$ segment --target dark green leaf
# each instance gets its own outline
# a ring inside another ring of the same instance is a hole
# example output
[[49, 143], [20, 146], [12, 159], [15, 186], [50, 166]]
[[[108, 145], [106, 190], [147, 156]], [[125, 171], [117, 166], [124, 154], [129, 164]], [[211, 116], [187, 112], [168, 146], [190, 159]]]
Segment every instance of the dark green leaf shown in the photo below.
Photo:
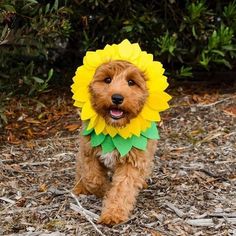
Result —
[[132, 143], [131, 139], [125, 139], [118, 135], [117, 135], [113, 138], [113, 142], [115, 146], [119, 152], [121, 156], [125, 156], [130, 151], [132, 147]]
[[138, 137], [134, 135], [134, 136], [131, 137], [132, 143], [133, 146], [141, 150], [145, 150], [147, 147], [147, 138], [143, 136]]
[[103, 134], [95, 135], [97, 134], [93, 133], [91, 135], [91, 143], [92, 147], [95, 147], [101, 145], [105, 138], [105, 135]]
[[106, 135], [105, 139], [101, 145], [102, 147], [102, 153], [104, 154], [112, 152], [115, 148], [115, 146], [113, 142], [111, 137], [108, 135]]
[[150, 139], [160, 139], [159, 133], [155, 122], [152, 122], [151, 127], [146, 130], [147, 131], [142, 132], [142, 136], [143, 136]]

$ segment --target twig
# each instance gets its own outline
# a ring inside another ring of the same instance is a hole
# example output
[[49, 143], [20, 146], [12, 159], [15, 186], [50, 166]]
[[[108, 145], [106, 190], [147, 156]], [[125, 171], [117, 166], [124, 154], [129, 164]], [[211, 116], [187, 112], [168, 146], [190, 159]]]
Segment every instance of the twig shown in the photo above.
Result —
[[32, 166], [47, 165], [51, 163], [48, 161], [44, 161], [46, 162], [26, 162], [18, 163], [18, 165], [23, 166]]
[[228, 97], [224, 99], [217, 101], [213, 103], [207, 104], [198, 104], [195, 106], [200, 107], [210, 107], [218, 104], [230, 99], [232, 99], [236, 96], [231, 96], [233, 97]]
[[98, 215], [84, 208], [82, 209], [81, 210], [80, 206], [78, 206], [72, 203], [70, 203], [70, 208], [75, 211], [79, 213], [81, 213], [81, 211], [85, 211], [83, 212], [86, 213], [91, 219], [92, 217], [92, 219], [97, 221], [99, 217]]
[[220, 212], [222, 213], [218, 212], [220, 213], [215, 212], [213, 213], [208, 213], [207, 215], [211, 217], [220, 217], [225, 218], [223, 217], [231, 218], [235, 218], [236, 220], [236, 212], [232, 213], [228, 213]]
[[202, 168], [195, 171], [200, 171], [211, 177], [221, 179], [225, 181], [226, 181], [228, 180], [219, 174], [215, 174], [206, 169]]
[[186, 150], [192, 147], [192, 145], [188, 145], [188, 146], [179, 147], [173, 148], [168, 151], [173, 152], [179, 151]]
[[224, 136], [224, 137], [228, 137], [232, 135], [235, 135], [236, 133], [235, 131], [232, 132], [225, 135]]
[[88, 210], [84, 209], [80, 203], [75, 195], [71, 192], [71, 195], [75, 200], [77, 204], [78, 205], [76, 209], [77, 209], [77, 212], [79, 208], [79, 213], [85, 217], [92, 225], [94, 228], [100, 235], [105, 236], [97, 227], [94, 223], [91, 217], [91, 211], [89, 216], [88, 214]]
[[169, 202], [165, 202], [165, 205], [170, 208], [170, 209], [176, 213], [176, 215], [177, 215], [181, 218], [183, 218], [185, 215], [185, 213], [181, 210], [176, 207], [171, 203]]
[[[214, 219], [209, 218], [205, 219], [190, 219], [185, 222], [189, 224], [189, 225], [198, 226], [214, 226], [215, 224], [213, 220]], [[232, 224], [236, 224], [236, 218], [226, 218], [222, 219], [217, 220], [223, 222], [225, 221]]]
[[209, 134], [204, 138], [196, 143], [196, 146], [199, 146], [203, 143], [210, 142], [211, 140], [216, 138], [220, 136], [226, 134], [223, 132], [217, 132], [215, 133], [211, 133]]
[[134, 216], [129, 219], [125, 221], [115, 225], [112, 227], [114, 229], [120, 227], [122, 225], [124, 225], [136, 219], [138, 217]]
[[0, 200], [13, 204], [15, 204], [15, 201], [5, 197], [0, 197]]
[[[155, 230], [157, 232], [157, 235], [164, 236], [164, 235], [167, 236], [173, 236], [175, 235], [170, 232], [167, 232], [163, 230], [159, 227], [157, 226], [153, 227], [149, 224], [150, 225], [146, 224], [137, 224], [138, 226], [142, 226], [143, 228], [147, 228], [153, 230]], [[155, 224], [157, 223], [155, 222], [154, 222]], [[155, 235], [156, 235], [156, 234], [152, 234]]]
[[216, 166], [217, 165], [222, 164], [235, 163], [236, 163], [236, 160], [228, 160], [224, 161], [215, 161]]
[[[60, 231], [50, 232], [52, 233], [47, 233], [40, 231], [33, 231], [35, 232], [21, 233], [20, 235], [23, 236], [43, 236], [41, 235], [46, 236], [63, 236], [66, 234], [62, 233], [58, 232]], [[15, 233], [17, 234], [11, 234], [7, 236], [19, 236], [19, 234], [19, 233]]]
[[51, 206], [45, 205], [47, 206], [33, 207], [31, 208], [27, 207], [23, 208], [19, 207], [20, 208], [16, 208], [13, 210], [9, 210], [7, 211], [8, 208], [4, 210], [1, 213], [0, 211], [0, 215], [5, 215], [20, 213], [30, 211], [34, 211], [49, 210], [56, 208], [60, 207], [59, 206], [59, 204], [55, 204]]

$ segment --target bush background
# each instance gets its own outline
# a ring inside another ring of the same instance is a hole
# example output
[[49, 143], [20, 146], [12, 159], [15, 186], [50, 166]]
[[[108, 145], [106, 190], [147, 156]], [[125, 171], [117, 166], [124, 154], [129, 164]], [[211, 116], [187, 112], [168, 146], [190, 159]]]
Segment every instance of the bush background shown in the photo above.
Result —
[[[49, 85], [58, 86], [71, 84], [71, 78], [76, 68], [80, 63], [87, 50], [95, 50], [103, 47], [107, 44], [118, 43], [126, 37], [132, 42], [139, 42], [142, 48], [155, 55], [155, 59], [160, 60], [165, 66], [167, 75], [177, 78], [188, 78], [193, 77], [195, 72], [209, 72], [235, 70], [236, 44], [235, 34], [236, 30], [236, 1], [206, 1], [202, 0], [186, 1], [164, 0], [160, 1], [108, 0], [50, 0], [3, 0], [0, 5], [0, 93], [25, 93], [31, 95], [40, 93], [48, 89]], [[6, 96], [0, 95], [0, 101], [3, 105]]]

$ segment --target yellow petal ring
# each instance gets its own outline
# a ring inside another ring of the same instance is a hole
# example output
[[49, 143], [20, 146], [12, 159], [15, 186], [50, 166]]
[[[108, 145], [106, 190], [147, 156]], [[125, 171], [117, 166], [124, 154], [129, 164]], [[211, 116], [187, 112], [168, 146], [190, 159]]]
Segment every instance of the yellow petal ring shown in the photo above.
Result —
[[[130, 44], [129, 40], [125, 39], [120, 44], [106, 45], [103, 50], [89, 51], [86, 54], [83, 60], [83, 65], [78, 68], [73, 79], [74, 82], [72, 86], [73, 97], [75, 106], [81, 108], [81, 120], [89, 122], [88, 123], [87, 129], [93, 129], [97, 135], [102, 133], [106, 135], [109, 134], [112, 138], [117, 134], [126, 139], [134, 135], [139, 136], [142, 131], [144, 131], [151, 126], [151, 122], [156, 121], [156, 122], [160, 121], [160, 117], [159, 112], [163, 111], [169, 108], [168, 102], [172, 97], [163, 91], [168, 87], [167, 78], [163, 75], [164, 69], [161, 63], [153, 60], [153, 55], [141, 50], [137, 43]], [[105, 123], [105, 120], [98, 114], [95, 112], [90, 103], [88, 86], [92, 80], [96, 70], [101, 64], [110, 62], [114, 60], [124, 60], [130, 62], [142, 71], [148, 79], [147, 82], [147, 86], [149, 93], [148, 98], [142, 110], [138, 116], [130, 121], [130, 123], [124, 128], [113, 127]]]

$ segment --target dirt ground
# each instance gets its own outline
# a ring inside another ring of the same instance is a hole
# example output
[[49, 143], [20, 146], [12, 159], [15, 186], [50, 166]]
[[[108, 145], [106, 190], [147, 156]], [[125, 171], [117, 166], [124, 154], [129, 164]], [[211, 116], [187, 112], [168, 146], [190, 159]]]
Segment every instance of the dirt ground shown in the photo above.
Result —
[[[70, 191], [73, 185], [75, 172], [75, 156], [79, 148], [78, 140], [80, 123], [70, 100], [70, 96], [61, 97], [49, 102], [45, 102], [41, 109], [35, 111], [40, 113], [50, 110], [51, 116], [46, 115], [45, 120], [52, 119], [49, 123], [43, 122], [41, 116], [23, 110], [23, 104], [15, 113], [8, 107], [9, 123], [2, 135], [2, 139], [0, 151], [0, 235], [28, 235], [32, 236], [45, 235], [55, 236], [60, 235], [114, 235], [136, 236], [140, 235], [161, 236], [192, 235], [196, 236], [209, 235], [223, 235], [236, 236], [236, 94], [233, 89], [214, 89], [209, 92], [179, 87], [171, 90], [173, 97], [170, 109], [162, 114], [163, 119], [159, 126], [161, 137], [156, 154], [154, 171], [148, 182], [148, 188], [140, 192], [135, 209], [129, 221], [110, 228], [96, 223], [96, 218], [101, 209], [101, 200], [93, 196], [81, 196], [76, 199], [71, 195]], [[62, 107], [62, 103], [57, 104], [59, 100], [63, 102], [66, 112], [58, 111], [58, 107]], [[52, 106], [56, 112], [52, 113]]]

